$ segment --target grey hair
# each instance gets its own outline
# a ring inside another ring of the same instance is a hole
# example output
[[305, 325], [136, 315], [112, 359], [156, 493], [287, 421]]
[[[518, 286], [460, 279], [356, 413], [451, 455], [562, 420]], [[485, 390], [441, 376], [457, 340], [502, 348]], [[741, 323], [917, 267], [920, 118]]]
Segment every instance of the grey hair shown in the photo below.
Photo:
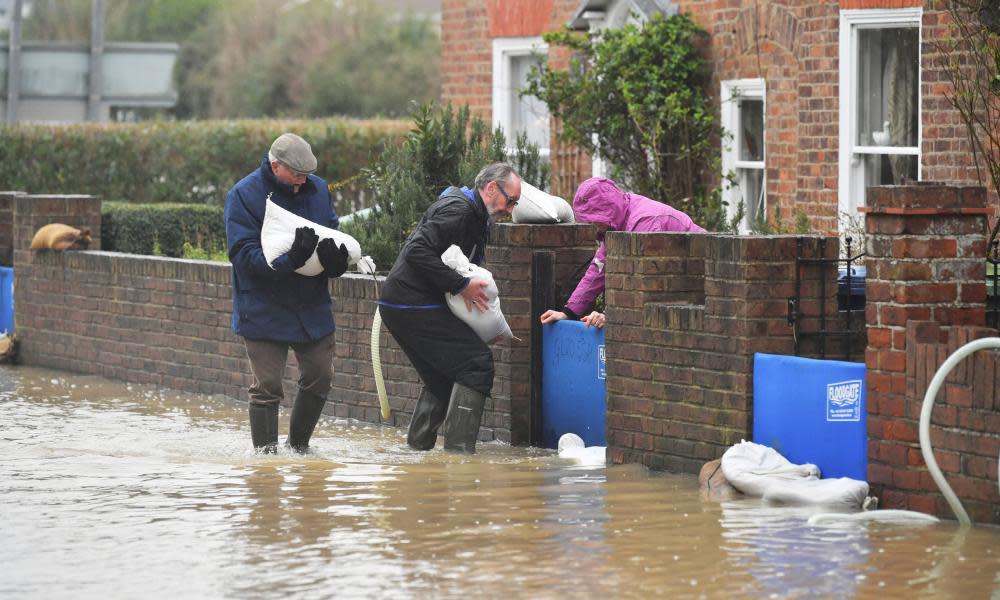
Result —
[[477, 175], [474, 183], [477, 190], [484, 189], [492, 181], [507, 183], [512, 175], [518, 175], [510, 164], [502, 162], [497, 162], [485, 166]]

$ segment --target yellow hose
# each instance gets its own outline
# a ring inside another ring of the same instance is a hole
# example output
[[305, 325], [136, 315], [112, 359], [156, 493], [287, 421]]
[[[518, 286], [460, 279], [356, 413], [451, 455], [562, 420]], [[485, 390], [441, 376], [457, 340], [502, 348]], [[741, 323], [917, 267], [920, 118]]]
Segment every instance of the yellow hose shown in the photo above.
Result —
[[381, 317], [377, 306], [374, 315], [370, 342], [371, 348], [372, 365], [381, 411], [381, 416], [383, 421], [388, 421], [391, 413], [381, 369], [380, 352], [380, 337]]

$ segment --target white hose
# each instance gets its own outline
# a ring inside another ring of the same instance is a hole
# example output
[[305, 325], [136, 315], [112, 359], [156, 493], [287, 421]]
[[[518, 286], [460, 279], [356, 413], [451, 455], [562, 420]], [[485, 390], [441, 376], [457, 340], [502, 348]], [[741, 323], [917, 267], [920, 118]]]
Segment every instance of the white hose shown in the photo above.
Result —
[[370, 343], [371, 349], [372, 365], [381, 411], [382, 420], [387, 422], [390, 417], [390, 407], [385, 389], [384, 379], [382, 374], [380, 356], [380, 337], [381, 317], [377, 306], [374, 315]]
[[[923, 457], [930, 473], [962, 526], [966, 527], [971, 525], [971, 521], [961, 502], [945, 479], [935, 459], [930, 441], [930, 423], [933, 404], [939, 389], [950, 372], [963, 358], [979, 350], [993, 348], [1000, 349], [1000, 338], [982, 338], [964, 345], [947, 358], [935, 374], [925, 394], [921, 411], [919, 426], [919, 438]], [[998, 469], [998, 487], [1000, 487], [1000, 469]]]

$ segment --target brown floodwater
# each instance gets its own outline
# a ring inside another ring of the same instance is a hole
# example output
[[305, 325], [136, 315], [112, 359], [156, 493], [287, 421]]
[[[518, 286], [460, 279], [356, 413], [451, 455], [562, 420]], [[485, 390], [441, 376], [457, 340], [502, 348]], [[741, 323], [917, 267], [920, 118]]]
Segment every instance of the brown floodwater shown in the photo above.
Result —
[[[559, 458], [550, 450], [481, 443], [477, 456], [408, 450], [403, 430], [324, 418], [316, 429], [313, 455], [256, 456], [250, 446], [245, 404], [226, 398], [202, 396], [35, 368], [0, 366], [0, 598], [465, 598], [474, 595], [493, 598], [1000, 598], [1000, 528], [960, 529], [954, 521], [922, 526], [870, 523], [814, 527], [805, 522], [817, 509], [766, 506], [754, 498], [720, 503], [702, 497], [694, 476], [650, 472], [638, 466], [584, 467]], [[287, 413], [282, 411], [281, 440], [287, 430]]]

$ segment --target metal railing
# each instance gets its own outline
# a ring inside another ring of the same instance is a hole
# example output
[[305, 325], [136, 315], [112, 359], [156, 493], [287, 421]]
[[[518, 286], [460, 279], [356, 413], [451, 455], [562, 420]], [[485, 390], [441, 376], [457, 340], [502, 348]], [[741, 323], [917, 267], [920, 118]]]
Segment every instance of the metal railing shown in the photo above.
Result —
[[[802, 253], [803, 239], [797, 240], [795, 287], [795, 296], [788, 299], [788, 323], [792, 326], [796, 356], [801, 353], [803, 340], [816, 337], [818, 346], [817, 353], [821, 359], [827, 357], [827, 340], [832, 338], [841, 340], [845, 359], [850, 361], [854, 355], [853, 340], [855, 333], [852, 326], [852, 320], [859, 311], [864, 318], [864, 302], [856, 303], [852, 291], [852, 279], [856, 280], [853, 269], [858, 260], [867, 254], [863, 252], [856, 254], [852, 253], [852, 237], [846, 237], [845, 258], [803, 258]], [[846, 267], [845, 281], [846, 287], [846, 302], [839, 302], [838, 311], [844, 322], [843, 329], [836, 328], [827, 317], [827, 278], [822, 271], [819, 280], [818, 309], [818, 330], [808, 331], [803, 329], [804, 319], [810, 316], [802, 313], [802, 271], [805, 266], [836, 264], [838, 268], [843, 263]], [[824, 238], [819, 241], [820, 256], [824, 256], [828, 240]]]

